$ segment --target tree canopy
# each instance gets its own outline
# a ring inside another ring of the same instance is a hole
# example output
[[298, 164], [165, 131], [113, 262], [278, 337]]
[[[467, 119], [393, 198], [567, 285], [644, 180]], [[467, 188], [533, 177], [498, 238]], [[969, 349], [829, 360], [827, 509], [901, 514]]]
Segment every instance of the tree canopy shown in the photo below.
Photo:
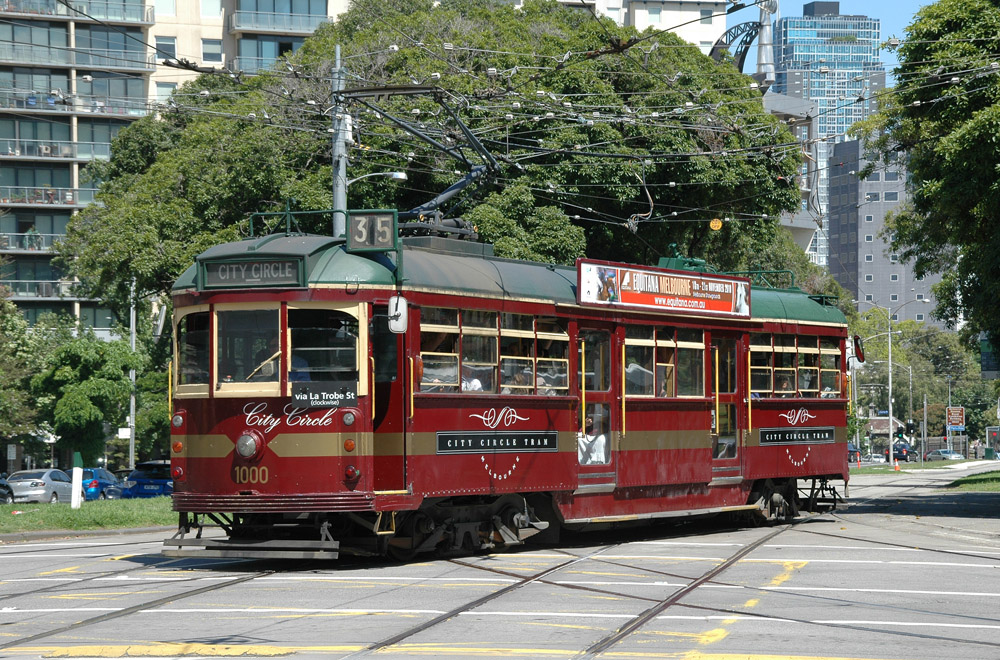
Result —
[[[92, 165], [92, 174], [101, 184], [99, 201], [74, 218], [60, 250], [68, 267], [119, 312], [125, 311], [132, 276], [140, 293], [165, 292], [198, 252], [213, 244], [245, 235], [253, 212], [329, 209], [332, 201], [331, 126], [335, 114], [351, 118], [348, 179], [375, 172], [406, 170], [407, 182], [374, 176], [350, 185], [348, 207], [410, 209], [424, 203], [481, 165], [489, 170], [440, 209], [448, 217], [463, 217], [504, 256], [565, 263], [584, 255], [614, 260], [654, 262], [671, 244], [724, 270], [753, 268], [780, 243], [779, 213], [797, 208], [800, 192], [795, 184], [800, 148], [788, 128], [764, 111], [757, 86], [728, 62], [717, 63], [671, 33], [641, 34], [549, 0], [530, 0], [521, 8], [472, 0], [447, 0], [435, 6], [424, 0], [356, 1], [337, 22], [325, 25], [272, 71], [251, 77], [208, 73], [177, 91], [159, 115], [139, 120], [116, 137], [109, 162]], [[335, 98], [330, 82], [338, 45], [343, 55], [347, 94]], [[296, 216], [304, 230], [330, 233], [330, 215]], [[708, 227], [712, 218], [723, 219], [721, 231]]]
[[963, 330], [971, 337], [984, 330], [1000, 347], [1000, 259], [1000, 234], [994, 227], [1000, 208], [1000, 181], [995, 174], [1000, 155], [1000, 63], [997, 59], [997, 42], [1000, 31], [1000, 6], [992, 0], [940, 0], [920, 9], [899, 48], [899, 65], [895, 72], [897, 85], [879, 96], [880, 111], [861, 126], [870, 161], [876, 166], [899, 160], [906, 164], [911, 201], [891, 217], [886, 225], [894, 249], [904, 261], [912, 259], [917, 276], [939, 272], [943, 279], [934, 289], [938, 303], [934, 315], [956, 327], [965, 322]]

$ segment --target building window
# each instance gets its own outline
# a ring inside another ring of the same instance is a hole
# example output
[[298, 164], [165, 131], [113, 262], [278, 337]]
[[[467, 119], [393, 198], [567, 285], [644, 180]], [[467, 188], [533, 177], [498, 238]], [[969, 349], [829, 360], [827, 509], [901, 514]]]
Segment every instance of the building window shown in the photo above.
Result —
[[705, 24], [710, 25], [713, 23], [713, 11], [710, 9], [701, 9], [700, 12], [701, 20], [701, 24]]
[[898, 321], [898, 314], [893, 314], [892, 317], [892, 321]]
[[899, 296], [897, 295], [899, 294], [892, 294], [890, 295], [890, 299], [893, 303], [894, 302], [898, 301]]
[[918, 321], [924, 321], [924, 314], [920, 313], [918, 313], [917, 315], [916, 313], [915, 320]]
[[880, 173], [878, 172], [874, 172], [868, 177], [867, 177], [866, 181], [873, 182], [879, 182], [880, 180]]
[[866, 274], [865, 277], [865, 282], [873, 282], [873, 275], [871, 274]]
[[868, 302], [873, 302], [873, 294], [866, 294], [865, 297], [865, 301]]
[[896, 254], [891, 254], [890, 257], [890, 261], [891, 263], [895, 263], [898, 262], [898, 255]]
[[869, 234], [866, 234], [865, 237], [865, 242], [873, 242], [873, 235]]
[[866, 215], [865, 218], [865, 222], [873, 222], [873, 216], [871, 215]]
[[869, 254], [866, 254], [865, 257], [865, 262], [873, 262], [873, 255]]
[[156, 17], [167, 16], [176, 16], [176, 11], [175, 0], [155, 0], [155, 7], [154, 12]]
[[156, 82], [156, 98], [158, 103], [165, 103], [169, 98], [172, 93], [177, 87], [177, 83], [166, 83]]
[[220, 63], [223, 61], [222, 50], [222, 40], [214, 39], [202, 39], [202, 58], [204, 62], [211, 62]]
[[871, 202], [875, 202], [880, 200], [880, 192], [867, 192], [866, 195], [866, 201]]
[[924, 294], [920, 293], [919, 293], [917, 294], [916, 295], [916, 300], [923, 300], [924, 298]]
[[164, 59], [176, 58], [176, 38], [174, 37], [157, 36], [155, 39], [155, 45], [158, 57]]
[[897, 192], [884, 192], [884, 201], [888, 202], [893, 201], [893, 202], [898, 201], [899, 193]]
[[659, 25], [661, 21], [661, 7], [652, 7], [647, 10], [648, 21], [650, 25]]
[[621, 7], [608, 7], [606, 10], [607, 16], [613, 20], [617, 24], [621, 24]]
[[886, 171], [884, 179], [887, 182], [894, 182], [899, 180], [899, 171]]
[[890, 281], [895, 282], [899, 281], [899, 275], [897, 274], [893, 274], [891, 275], [890, 276]]
[[219, 18], [222, 14], [221, 0], [201, 0], [201, 16], [205, 18]]

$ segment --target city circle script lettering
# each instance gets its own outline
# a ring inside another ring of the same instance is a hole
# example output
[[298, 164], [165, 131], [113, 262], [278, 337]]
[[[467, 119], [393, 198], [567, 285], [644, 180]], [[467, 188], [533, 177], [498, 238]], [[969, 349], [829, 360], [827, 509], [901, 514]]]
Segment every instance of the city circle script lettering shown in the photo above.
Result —
[[281, 412], [275, 413], [269, 412], [267, 403], [249, 402], [243, 409], [246, 425], [262, 430], [265, 435], [272, 432], [281, 424], [292, 428], [324, 427], [333, 425], [336, 409], [326, 409], [323, 415], [315, 416], [310, 416], [312, 410], [299, 407], [288, 403]]

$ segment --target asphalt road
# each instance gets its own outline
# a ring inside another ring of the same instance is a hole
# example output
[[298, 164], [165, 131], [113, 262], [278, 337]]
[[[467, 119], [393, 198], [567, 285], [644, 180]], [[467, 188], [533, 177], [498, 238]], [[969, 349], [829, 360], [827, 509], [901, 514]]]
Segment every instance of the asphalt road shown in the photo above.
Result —
[[852, 478], [849, 505], [835, 512], [772, 527], [737, 528], [720, 521], [574, 536], [557, 547], [534, 548], [503, 554], [400, 564], [373, 560], [326, 563], [169, 559], [159, 554], [162, 531], [0, 544], [0, 658], [85, 657], [270, 657], [288, 655], [316, 658], [681, 658], [688, 660], [771, 660], [809, 658], [1000, 659], [1000, 625], [995, 614], [1000, 601], [1000, 495], [953, 493], [943, 487], [958, 475], [1000, 467], [984, 463]]

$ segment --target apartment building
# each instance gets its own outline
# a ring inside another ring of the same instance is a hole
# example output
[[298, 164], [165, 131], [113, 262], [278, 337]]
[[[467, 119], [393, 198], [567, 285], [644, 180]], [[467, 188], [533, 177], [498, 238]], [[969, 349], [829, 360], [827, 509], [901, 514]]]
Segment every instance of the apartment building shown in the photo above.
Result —
[[162, 64], [165, 60], [182, 58], [200, 66], [253, 73], [272, 64], [283, 52], [294, 51], [317, 26], [345, 10], [348, 0], [71, 0], [0, 0], [0, 258], [6, 263], [0, 271], [0, 283], [10, 289], [14, 301], [32, 324], [45, 312], [69, 313], [102, 335], [109, 335], [112, 314], [95, 301], [77, 297], [73, 284], [52, 264], [52, 244], [64, 234], [71, 215], [94, 200], [96, 184], [87, 180], [85, 166], [95, 159], [109, 159], [111, 139], [131, 122], [152, 112], [180, 83], [198, 74]]

